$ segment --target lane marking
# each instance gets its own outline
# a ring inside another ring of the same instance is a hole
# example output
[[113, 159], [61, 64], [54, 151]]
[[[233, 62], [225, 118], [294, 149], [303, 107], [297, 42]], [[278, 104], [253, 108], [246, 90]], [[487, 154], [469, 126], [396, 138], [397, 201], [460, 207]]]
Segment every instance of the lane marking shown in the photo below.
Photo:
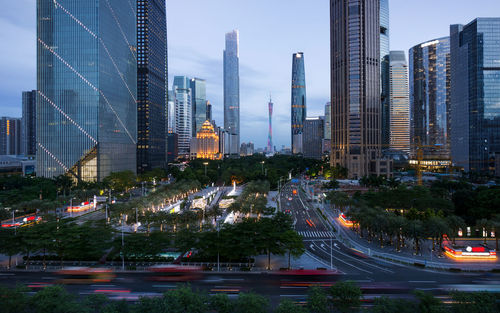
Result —
[[407, 281], [410, 283], [436, 283], [436, 281]]

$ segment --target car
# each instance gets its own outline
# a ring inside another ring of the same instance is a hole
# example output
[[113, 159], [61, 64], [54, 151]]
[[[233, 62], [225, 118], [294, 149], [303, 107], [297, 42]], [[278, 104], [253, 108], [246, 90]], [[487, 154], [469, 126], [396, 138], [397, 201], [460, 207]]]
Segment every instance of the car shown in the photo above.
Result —
[[289, 196], [288, 201], [292, 201], [292, 197], [290, 197]]

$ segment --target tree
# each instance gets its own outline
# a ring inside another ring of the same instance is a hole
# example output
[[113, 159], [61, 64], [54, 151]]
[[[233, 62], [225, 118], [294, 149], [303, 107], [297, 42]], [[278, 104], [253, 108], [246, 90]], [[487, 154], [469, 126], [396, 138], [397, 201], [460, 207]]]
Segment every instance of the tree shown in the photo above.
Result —
[[331, 300], [332, 304], [342, 312], [353, 312], [358, 310], [361, 302], [362, 293], [360, 288], [351, 282], [345, 281], [340, 281], [335, 284], [330, 288], [329, 292], [331, 296]]
[[228, 295], [224, 294], [216, 294], [210, 297], [210, 309], [218, 313], [232, 313], [234, 309], [234, 307], [229, 298]]
[[373, 309], [373, 313], [395, 313], [393, 312], [402, 313], [413, 313], [418, 312], [417, 305], [413, 302], [407, 300], [401, 299], [393, 299], [386, 297], [380, 297], [375, 299], [375, 301]]
[[455, 215], [449, 215], [451, 216], [447, 216], [445, 220], [451, 232], [447, 235], [451, 237], [453, 244], [455, 244], [456, 237], [458, 233], [458, 231], [462, 229], [463, 230], [466, 226], [465, 222], [462, 218]]
[[131, 171], [123, 171], [119, 172], [113, 172], [107, 177], [103, 180], [106, 185], [110, 186], [110, 188], [116, 191], [121, 192], [125, 191], [126, 193], [131, 187], [135, 186], [136, 178], [135, 174]]
[[0, 230], [0, 253], [9, 256], [8, 267], [10, 270], [12, 263], [12, 256], [16, 255], [17, 253], [21, 252], [21, 236], [16, 236], [14, 230], [2, 229], [4, 230]]
[[52, 313], [77, 313], [84, 312], [83, 308], [76, 302], [74, 297], [67, 292], [63, 287], [57, 285], [44, 288], [34, 295], [28, 302], [32, 312], [41, 313], [51, 312]]
[[251, 293], [240, 293], [235, 305], [234, 310], [235, 313], [267, 313], [268, 309], [267, 307], [269, 303], [268, 299], [264, 297], [257, 294]]
[[488, 220], [484, 218], [482, 219], [481, 219], [476, 222], [476, 226], [481, 232], [481, 236], [482, 236], [484, 240], [484, 244], [488, 243], [487, 242], [488, 232], [492, 227], [492, 223]]
[[15, 288], [8, 288], [0, 287], [0, 307], [2, 312], [7, 313], [23, 313], [27, 312], [28, 304], [28, 299], [25, 293], [26, 291], [24, 287], [19, 286]]
[[500, 306], [496, 303], [496, 299], [495, 294], [484, 292], [474, 292], [470, 293], [458, 292], [452, 292], [453, 306], [453, 312], [462, 313], [467, 313], [471, 312], [478, 313], [490, 313], [499, 312]]
[[303, 307], [294, 304], [291, 300], [287, 299], [283, 299], [280, 303], [278, 307], [274, 312], [277, 313], [307, 313], [308, 311]]
[[188, 312], [193, 313], [205, 313], [208, 308], [206, 298], [198, 293], [193, 291], [189, 285], [185, 285], [169, 291], [163, 295], [163, 305], [167, 309], [161, 312], [184, 313]]
[[291, 257], [297, 258], [303, 255], [305, 251], [305, 249], [303, 241], [303, 237], [296, 232], [292, 230], [288, 230], [282, 234], [284, 244], [284, 248], [288, 251], [288, 269], [292, 268], [291, 267]]
[[417, 289], [414, 293], [417, 298], [418, 298], [419, 302], [419, 303], [418, 307], [420, 312], [431, 313], [438, 313], [442, 312], [444, 313], [444, 309], [440, 300], [434, 297], [432, 294], [428, 293], [418, 290]]
[[308, 292], [307, 303], [307, 307], [311, 313], [324, 313], [328, 312], [328, 300], [326, 292], [318, 286], [312, 286], [314, 287], [309, 288]]

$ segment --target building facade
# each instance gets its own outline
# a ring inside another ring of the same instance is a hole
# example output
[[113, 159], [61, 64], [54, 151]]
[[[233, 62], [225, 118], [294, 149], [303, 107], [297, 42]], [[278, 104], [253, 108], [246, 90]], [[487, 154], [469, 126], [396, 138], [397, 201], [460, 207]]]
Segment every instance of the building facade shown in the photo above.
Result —
[[449, 37], [444, 37], [425, 42], [415, 46], [409, 50], [409, 68], [411, 135], [411, 154], [415, 159], [418, 149], [422, 149], [424, 158], [435, 160], [450, 160], [450, 89], [451, 85], [450, 62], [450, 42]]
[[240, 142], [240, 103], [239, 70], [239, 32], [235, 30], [225, 35], [224, 66], [224, 129], [228, 134], [227, 151], [229, 155], [238, 156], [239, 154]]
[[390, 87], [390, 95], [389, 99], [390, 107], [390, 149], [397, 150], [410, 154], [410, 118], [409, 114], [410, 108], [409, 97], [408, 74], [408, 65], [406, 59], [405, 51], [390, 51], [390, 69], [389, 73]]
[[240, 155], [244, 157], [245, 156], [252, 156], [254, 153], [255, 152], [254, 145], [252, 142], [248, 142], [248, 143], [243, 142], [241, 145], [240, 150]]
[[380, 0], [330, 0], [331, 16], [330, 22], [331, 32], [331, 85], [332, 124], [331, 153], [330, 161], [332, 166], [341, 166], [346, 167], [350, 178], [358, 178], [368, 175], [390, 175], [390, 165], [388, 161], [381, 159], [381, 129], [380, 74]]
[[166, 167], [166, 146], [167, 88], [167, 67], [166, 46], [167, 42], [166, 17], [166, 5], [165, 0], [137, 0], [137, 128], [137, 172], [143, 172], [155, 168]]
[[192, 95], [190, 85], [190, 79], [184, 76], [175, 76], [174, 79], [173, 89], [175, 102], [175, 128], [174, 133], [176, 133], [178, 137], [178, 153], [179, 157], [184, 157], [189, 158], [190, 152], [190, 144], [192, 136]]
[[219, 151], [219, 137], [213, 125], [208, 120], [203, 123], [202, 128], [198, 132], [194, 141], [195, 148], [196, 152], [196, 158], [202, 159], [206, 159], [215, 160], [221, 159], [221, 155]]
[[304, 122], [303, 143], [303, 156], [307, 158], [322, 159], [323, 153], [323, 149], [324, 129], [325, 121], [324, 117], [307, 117]]
[[500, 158], [500, 31], [500, 18], [477, 18], [465, 26], [453, 24], [450, 29], [451, 63], [451, 134], [452, 160], [454, 165], [461, 167], [467, 172], [489, 173], [494, 174], [495, 160]]
[[21, 118], [0, 117], [0, 155], [22, 155], [22, 141]]
[[206, 81], [202, 79], [198, 78], [192, 78], [190, 82], [190, 86], [192, 93], [192, 107], [193, 111], [192, 114], [193, 120], [192, 124], [193, 130], [193, 137], [196, 137], [198, 131], [200, 131], [206, 119], [207, 112], [206, 111], [207, 108], [206, 103]]
[[27, 91], [22, 93], [22, 124], [21, 126], [22, 130], [21, 141], [22, 149], [22, 153], [26, 156], [36, 156], [36, 97], [37, 93], [35, 89], [32, 91]]
[[208, 101], [206, 101], [206, 120], [211, 121], [213, 120], [212, 113], [212, 104]]
[[382, 136], [381, 142], [384, 150], [390, 145], [390, 129], [391, 131], [390, 122], [390, 80], [389, 76], [390, 54], [390, 42], [389, 31], [390, 27], [389, 10], [389, 0], [380, 0], [380, 55], [381, 85], [381, 96]]
[[307, 115], [306, 108], [306, 92], [305, 71], [304, 56], [303, 52], [293, 53], [292, 70], [291, 102], [291, 134], [292, 154], [303, 154], [303, 132], [305, 119]]
[[100, 1], [96, 0], [81, 1], [67, 0], [37, 0], [37, 133], [37, 176], [52, 177], [66, 173], [77, 180], [100, 181], [113, 172], [128, 170], [136, 173], [137, 123], [137, 98], [136, 11], [135, 5], [123, 5], [123, 1], [117, 0]]

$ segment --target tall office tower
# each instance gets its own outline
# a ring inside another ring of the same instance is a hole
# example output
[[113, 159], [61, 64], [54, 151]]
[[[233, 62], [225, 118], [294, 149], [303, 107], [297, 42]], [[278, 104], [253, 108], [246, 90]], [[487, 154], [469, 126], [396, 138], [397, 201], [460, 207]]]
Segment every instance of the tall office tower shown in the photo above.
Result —
[[138, 126], [137, 143], [137, 171], [142, 172], [166, 166], [166, 112], [167, 98], [166, 71], [167, 67], [166, 48], [167, 33], [166, 28], [166, 0], [137, 0], [137, 116]]
[[175, 127], [176, 129], [175, 122], [176, 117], [175, 112], [175, 100], [174, 91], [169, 89], [168, 93], [167, 112], [168, 112], [167, 117], [167, 133], [175, 133]]
[[325, 116], [324, 135], [324, 139], [329, 140], [331, 139], [331, 130], [332, 132], [331, 125], [331, 103], [329, 102], [325, 104], [325, 110], [324, 112]]
[[239, 80], [239, 32], [236, 30], [226, 34], [225, 39], [224, 62], [224, 128], [228, 135], [228, 141], [227, 143], [228, 149], [227, 153], [236, 157], [239, 155], [240, 141], [240, 103]]
[[184, 76], [175, 76], [173, 87], [175, 103], [175, 128], [174, 133], [178, 134], [178, 155], [180, 156], [189, 158], [190, 152], [190, 143], [192, 136], [192, 92], [190, 86], [190, 79]]
[[303, 138], [304, 122], [306, 118], [306, 94], [305, 71], [304, 56], [303, 52], [293, 53], [292, 69], [291, 114], [291, 134], [292, 154], [303, 154]]
[[21, 138], [22, 152], [25, 156], [36, 156], [36, 93], [37, 95], [36, 89], [32, 91], [27, 91], [22, 93], [22, 134]]
[[448, 160], [450, 156], [449, 134], [450, 128], [449, 118], [450, 104], [450, 42], [448, 37], [444, 37], [425, 42], [415, 46], [409, 50], [409, 72], [410, 94], [410, 127], [411, 151], [412, 157], [416, 157], [419, 144], [423, 152], [423, 157], [428, 160]]
[[136, 17], [135, 6], [126, 5], [120, 0], [109, 0], [105, 1], [93, 0], [80, 1], [70, 0], [37, 0], [37, 157], [37, 176], [52, 177], [67, 173], [77, 180], [100, 181], [111, 173], [128, 170], [136, 172], [137, 118], [137, 73], [136, 38]]
[[21, 136], [21, 118], [0, 117], [0, 155], [19, 155], [22, 153]]
[[192, 94], [192, 116], [193, 120], [192, 125], [192, 136], [196, 138], [197, 132], [201, 130], [202, 126], [206, 120], [206, 108], [206, 81], [202, 79], [196, 78], [190, 79], [190, 86]]
[[389, 147], [390, 141], [390, 101], [389, 97], [390, 91], [389, 73], [390, 57], [389, 16], [389, 0], [380, 0], [380, 59], [381, 81], [381, 105], [382, 109], [381, 113], [382, 119], [382, 137], [381, 141], [383, 149]]
[[208, 101], [206, 101], [206, 120], [207, 120], [211, 122], [212, 122], [212, 104]]
[[274, 153], [273, 142], [273, 138], [272, 123], [273, 107], [274, 105], [272, 101], [271, 96], [268, 104], [269, 114], [268, 137], [267, 148], [267, 153]]
[[380, 4], [379, 0], [331, 0], [331, 85], [332, 122], [331, 157], [331, 166], [342, 166], [348, 169], [348, 175], [352, 178], [358, 178], [368, 175], [390, 175], [390, 162], [386, 160], [381, 160], [381, 116], [380, 93]]
[[408, 69], [408, 65], [406, 61], [406, 56], [404, 51], [390, 51], [390, 69], [389, 73], [390, 81], [390, 148], [410, 154], [410, 131], [409, 102]]
[[500, 110], [498, 105], [500, 101], [500, 18], [477, 18], [465, 26], [459, 25], [452, 25], [450, 29], [451, 61], [451, 138], [452, 160], [455, 165], [463, 167], [465, 171], [490, 173], [494, 170], [493, 159], [500, 159]]
[[303, 153], [304, 157], [308, 158], [321, 159], [323, 154], [322, 146], [324, 137], [324, 117], [307, 117], [304, 122], [303, 143]]

